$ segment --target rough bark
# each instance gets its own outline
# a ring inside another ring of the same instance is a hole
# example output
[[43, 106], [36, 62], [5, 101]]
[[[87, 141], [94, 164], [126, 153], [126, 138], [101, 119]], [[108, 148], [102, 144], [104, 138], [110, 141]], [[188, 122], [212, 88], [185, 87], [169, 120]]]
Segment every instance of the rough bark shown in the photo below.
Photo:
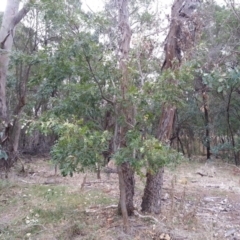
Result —
[[[127, 212], [129, 216], [133, 215], [134, 211], [133, 199], [134, 195], [134, 187], [135, 185], [134, 172], [129, 163], [128, 162], [124, 162], [126, 163], [121, 164], [120, 168], [124, 184], [124, 190], [123, 194], [125, 195], [125, 200]], [[121, 216], [122, 213], [121, 208], [121, 203], [119, 203], [118, 212]]]
[[[186, 57], [193, 44], [195, 35], [196, 26], [192, 32], [187, 28], [188, 24], [187, 23], [192, 20], [193, 14], [198, 4], [198, 1], [190, 0], [175, 0], [171, 12], [171, 20], [169, 32], [166, 38], [165, 43], [164, 52], [165, 50], [165, 59], [162, 66], [162, 71], [169, 69], [175, 70], [175, 69], [179, 68], [182, 62], [182, 55], [183, 51]], [[154, 174], [151, 172], [147, 172], [147, 182], [145, 188], [141, 206], [142, 206], [142, 211], [156, 214], [160, 213], [161, 203], [161, 192], [162, 188], [163, 168], [161, 168]], [[166, 102], [163, 106], [159, 124], [158, 128], [158, 132], [157, 136], [159, 140], [165, 144], [169, 144], [170, 143], [176, 110], [176, 107], [172, 104]], [[172, 80], [168, 78], [169, 84], [173, 84], [177, 86], [177, 82]]]
[[148, 212], [158, 214], [160, 213], [161, 205], [161, 195], [163, 180], [163, 172], [164, 172], [163, 168], [160, 168], [156, 174], [147, 173], [146, 178], [147, 176], [146, 187], [145, 185], [144, 195], [142, 201], [141, 208], [143, 212]]
[[[125, 148], [127, 144], [126, 143], [126, 135], [128, 130], [132, 128], [134, 119], [133, 118], [133, 111], [132, 106], [128, 103], [126, 98], [126, 94], [130, 85], [130, 81], [128, 75], [128, 70], [127, 66], [129, 50], [130, 48], [131, 32], [129, 23], [128, 0], [117, 0], [118, 7], [118, 23], [119, 31], [121, 38], [119, 41], [119, 68], [122, 74], [120, 82], [121, 88], [121, 102], [119, 105], [119, 109], [124, 119], [124, 123], [119, 127], [119, 148]], [[123, 215], [124, 223], [126, 229], [129, 225], [128, 220], [128, 215], [133, 215], [133, 209], [134, 183], [134, 172], [127, 160], [119, 166], [119, 176], [120, 196], [120, 200], [119, 204], [118, 213]]]
[[169, 142], [170, 140], [172, 135], [172, 131], [174, 120], [175, 115], [176, 111], [176, 107], [171, 105], [172, 104], [164, 104], [162, 110], [161, 116], [158, 129], [158, 134], [157, 138], [161, 141], [167, 141], [164, 143], [168, 144], [171, 142]]

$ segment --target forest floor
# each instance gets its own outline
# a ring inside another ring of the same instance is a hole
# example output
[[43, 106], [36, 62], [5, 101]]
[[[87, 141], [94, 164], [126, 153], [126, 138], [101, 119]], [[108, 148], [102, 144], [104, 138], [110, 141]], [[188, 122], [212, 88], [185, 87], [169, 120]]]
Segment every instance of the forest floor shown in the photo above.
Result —
[[[201, 163], [196, 159], [182, 164], [173, 169], [165, 168], [163, 189], [162, 210], [160, 215], [145, 216], [140, 211], [140, 205], [144, 187], [144, 179], [136, 178], [135, 206], [137, 210], [135, 216], [130, 217], [131, 231], [130, 235], [123, 234], [122, 219], [116, 213], [116, 206], [119, 196], [117, 174], [111, 174], [110, 178], [102, 173], [101, 180], [96, 179], [96, 173], [76, 174], [72, 177], [63, 177], [59, 174], [54, 175], [54, 167], [49, 160], [37, 158], [25, 164], [25, 173], [20, 172], [20, 165], [15, 167], [11, 172], [8, 179], [0, 179], [0, 239], [12, 240], [16, 239], [49, 240], [60, 239], [65, 240], [69, 239], [76, 240], [80, 239], [87, 240], [131, 240], [157, 239], [194, 240], [240, 240], [240, 169], [233, 165], [218, 161], [210, 163]], [[167, 235], [164, 239], [160, 237], [163, 233]]]

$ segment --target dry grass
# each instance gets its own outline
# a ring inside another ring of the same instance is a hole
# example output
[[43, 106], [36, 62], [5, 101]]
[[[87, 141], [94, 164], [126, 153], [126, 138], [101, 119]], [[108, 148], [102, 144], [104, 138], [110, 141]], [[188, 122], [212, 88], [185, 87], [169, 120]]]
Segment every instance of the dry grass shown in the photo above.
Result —
[[[0, 180], [0, 239], [10, 240], [15, 239], [33, 239], [46, 240], [61, 239], [106, 240], [117, 239], [121, 240], [133, 239], [137, 240], [152, 239], [160, 239], [161, 233], [168, 233], [173, 239], [180, 240], [186, 239], [193, 240], [205, 240], [240, 238], [240, 217], [240, 206], [239, 202], [240, 194], [240, 187], [239, 176], [234, 173], [234, 167], [223, 163], [216, 163], [208, 166], [195, 162], [182, 164], [175, 169], [166, 169], [164, 177], [163, 201], [162, 212], [159, 216], [152, 216], [158, 221], [153, 221], [149, 218], [143, 218], [136, 216], [130, 218], [131, 228], [131, 235], [125, 235], [122, 228], [122, 219], [116, 213], [116, 208], [107, 206], [118, 203], [118, 182], [117, 175], [113, 174], [109, 180], [104, 174], [101, 180], [97, 180], [95, 174], [90, 173], [84, 174], [77, 174], [72, 178], [68, 177], [54, 176], [54, 167], [47, 161], [39, 160], [26, 165], [27, 173], [20, 175], [17, 167], [11, 174], [9, 180]], [[135, 206], [139, 209], [144, 186], [143, 180], [136, 178]], [[206, 171], [215, 172], [213, 176], [207, 175], [202, 177], [195, 172], [203, 171], [206, 166]], [[228, 235], [232, 231], [233, 235]]]

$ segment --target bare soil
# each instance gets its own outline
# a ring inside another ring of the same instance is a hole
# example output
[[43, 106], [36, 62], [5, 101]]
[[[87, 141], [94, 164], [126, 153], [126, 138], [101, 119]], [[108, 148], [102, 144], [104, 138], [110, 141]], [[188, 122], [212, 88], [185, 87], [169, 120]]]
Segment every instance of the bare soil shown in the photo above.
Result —
[[[20, 166], [16, 167], [10, 174], [8, 180], [0, 179], [1, 186], [0, 191], [0, 239], [37, 239], [41, 240], [64, 239], [100, 239], [104, 240], [117, 239], [142, 239], [209, 240], [240, 240], [240, 169], [235, 166], [218, 160], [210, 163], [201, 163], [196, 160], [191, 162], [185, 162], [173, 169], [165, 167], [162, 201], [162, 211], [160, 215], [147, 216], [140, 212], [140, 207], [144, 186], [144, 180], [136, 176], [136, 191], [135, 196], [136, 216], [130, 217], [131, 229], [131, 235], [126, 235], [123, 231], [121, 217], [116, 214], [116, 207], [119, 195], [117, 174], [111, 174], [110, 178], [102, 173], [100, 180], [96, 179], [96, 173], [84, 173], [76, 174], [72, 177], [63, 177], [58, 173], [55, 177], [54, 168], [48, 160], [40, 159], [34, 159], [30, 162], [25, 164], [26, 172], [20, 174]], [[46, 217], [47, 211], [51, 211], [54, 208], [53, 215], [60, 210], [54, 221], [51, 216]], [[166, 238], [161, 238], [165, 234]]]

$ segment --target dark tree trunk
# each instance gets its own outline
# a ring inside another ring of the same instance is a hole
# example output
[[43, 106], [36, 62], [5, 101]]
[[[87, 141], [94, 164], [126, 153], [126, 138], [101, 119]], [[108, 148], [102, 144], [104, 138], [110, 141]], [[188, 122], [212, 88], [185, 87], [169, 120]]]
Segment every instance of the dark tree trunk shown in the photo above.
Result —
[[202, 96], [203, 96], [204, 115], [205, 129], [205, 144], [207, 152], [207, 159], [210, 159], [211, 158], [211, 154], [210, 137], [210, 132], [209, 123], [210, 125], [209, 118], [208, 107], [208, 103], [207, 99], [208, 97], [206, 92], [203, 92]]
[[101, 179], [101, 173], [100, 164], [97, 164], [97, 170], [96, 168], [97, 174], [97, 179]]
[[231, 142], [232, 142], [233, 152], [235, 164], [238, 165], [240, 164], [239, 158], [239, 154], [236, 151], [235, 146], [235, 142], [233, 130], [230, 122], [230, 109], [231, 99], [233, 91], [233, 90], [232, 88], [228, 98], [227, 106], [226, 110], [227, 114], [227, 122], [230, 134]]
[[[143, 212], [147, 212], [152, 213], [159, 214], [161, 209], [161, 197], [163, 178], [163, 168], [160, 168], [157, 172], [153, 174], [154, 173], [147, 172], [146, 177], [147, 179], [141, 206]], [[165, 143], [169, 142], [171, 137], [174, 120], [175, 112], [176, 112], [176, 108], [169, 105], [168, 106], [164, 106], [163, 109], [159, 127], [160, 130], [158, 134], [158, 138], [161, 142]]]
[[147, 180], [142, 201], [141, 208], [143, 212], [149, 212], [153, 213], [158, 214], [160, 213], [161, 205], [161, 196], [163, 179], [163, 175], [164, 169], [162, 168], [155, 174], [147, 173]]
[[185, 155], [185, 153], [184, 149], [183, 144], [179, 136], [178, 135], [177, 140], [181, 147], [181, 152], [182, 150], [183, 155]]
[[[128, 162], [124, 162], [126, 163], [121, 164], [120, 169], [121, 167], [121, 171], [124, 182], [125, 187], [124, 191], [126, 195], [125, 194], [126, 200], [126, 207], [128, 215], [129, 216], [133, 215], [134, 211], [133, 199], [134, 195], [134, 189], [135, 185], [134, 172], [129, 163]], [[119, 201], [118, 210], [118, 212], [121, 216], [121, 205]], [[121, 191], [120, 192], [121, 194]], [[121, 200], [121, 197], [120, 198]]]

